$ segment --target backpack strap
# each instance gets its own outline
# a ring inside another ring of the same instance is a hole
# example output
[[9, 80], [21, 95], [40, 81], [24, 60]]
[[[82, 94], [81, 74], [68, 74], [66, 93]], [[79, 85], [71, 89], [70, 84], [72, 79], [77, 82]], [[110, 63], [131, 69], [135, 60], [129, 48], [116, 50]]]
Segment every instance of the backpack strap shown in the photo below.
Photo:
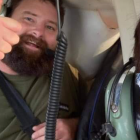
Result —
[[31, 137], [31, 136], [33, 132], [32, 127], [39, 124], [40, 122], [34, 115], [31, 110], [27, 105], [27, 104], [22, 97], [18, 92], [11, 84], [6, 78], [0, 70], [0, 87], [4, 94], [11, 107], [12, 107], [14, 112], [16, 116], [20, 122], [22, 130], [26, 133]]

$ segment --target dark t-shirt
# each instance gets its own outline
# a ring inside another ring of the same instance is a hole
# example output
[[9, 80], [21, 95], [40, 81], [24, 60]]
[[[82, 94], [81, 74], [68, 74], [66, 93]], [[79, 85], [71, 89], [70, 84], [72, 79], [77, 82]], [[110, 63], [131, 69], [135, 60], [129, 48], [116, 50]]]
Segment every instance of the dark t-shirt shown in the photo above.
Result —
[[[28, 77], [17, 75], [13, 76], [13, 75], [4, 74], [6, 77], [22, 96], [36, 117], [40, 119], [42, 123], [43, 122], [45, 121], [47, 107], [48, 95], [49, 93], [50, 79], [49, 77], [45, 75], [38, 78], [36, 77]], [[64, 74], [62, 90], [60, 104], [60, 109], [58, 117], [62, 118], [77, 117], [79, 114], [79, 103], [77, 95], [78, 91], [77, 81], [71, 72], [68, 66], [69, 65], [66, 65]], [[30, 140], [30, 138], [21, 130], [19, 121], [17, 119], [13, 111], [2, 92], [0, 88], [0, 140]]]

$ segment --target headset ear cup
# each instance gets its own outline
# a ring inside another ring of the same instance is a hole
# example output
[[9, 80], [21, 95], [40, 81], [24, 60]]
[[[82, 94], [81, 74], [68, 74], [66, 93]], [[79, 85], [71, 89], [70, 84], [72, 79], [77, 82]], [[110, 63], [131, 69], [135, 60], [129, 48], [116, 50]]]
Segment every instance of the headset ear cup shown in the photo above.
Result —
[[3, 5], [1, 8], [0, 12], [0, 16], [6, 16], [6, 13], [7, 9], [6, 5]]

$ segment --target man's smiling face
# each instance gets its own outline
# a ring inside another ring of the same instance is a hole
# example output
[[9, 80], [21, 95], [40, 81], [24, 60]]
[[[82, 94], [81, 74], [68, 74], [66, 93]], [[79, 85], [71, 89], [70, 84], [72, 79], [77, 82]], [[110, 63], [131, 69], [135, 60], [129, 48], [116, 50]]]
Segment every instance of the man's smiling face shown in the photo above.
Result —
[[[11, 17], [12, 18], [20, 22], [22, 26], [22, 29], [19, 35], [24, 35], [22, 34], [30, 35], [34, 36], [36, 39], [40, 39], [44, 41], [44, 42], [48, 44], [48, 48], [54, 50], [55, 50], [56, 45], [57, 43], [56, 38], [58, 30], [57, 29], [57, 12], [55, 7], [48, 1], [44, 2], [40, 0], [23, 0], [14, 11]], [[26, 42], [25, 47], [29, 49], [31, 51], [38, 51], [39, 47], [37, 44], [38, 41], [36, 40], [30, 40]]]
[[13, 49], [11, 53], [7, 54], [3, 61], [5, 63], [18, 73], [24, 75], [40, 75], [44, 73], [48, 73], [51, 70], [53, 58], [46, 55], [46, 49], [50, 49], [54, 51], [56, 47], [57, 43], [56, 39], [58, 31], [57, 26], [57, 12], [55, 7], [48, 1], [44, 2], [40, 0], [22, 0], [13, 12], [11, 17], [21, 23], [22, 27], [22, 29], [18, 34], [20, 37], [20, 41], [17, 45], [13, 46]]

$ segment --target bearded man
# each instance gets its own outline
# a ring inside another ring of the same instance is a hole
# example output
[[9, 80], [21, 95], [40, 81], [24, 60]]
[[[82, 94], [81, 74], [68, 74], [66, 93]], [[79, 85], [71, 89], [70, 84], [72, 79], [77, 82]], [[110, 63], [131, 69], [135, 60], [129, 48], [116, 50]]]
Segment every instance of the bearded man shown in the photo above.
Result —
[[[55, 0], [11, 0], [11, 6], [8, 10], [7, 15], [9, 17], [0, 17], [0, 69], [6, 78], [14, 87], [21, 95], [36, 117], [40, 120], [42, 124], [33, 127], [34, 132], [31, 139], [37, 140], [44, 140], [45, 128], [45, 118], [50, 82], [50, 77], [52, 69], [53, 59], [53, 55], [50, 56], [48, 50], [55, 51], [57, 43], [57, 40], [56, 40], [58, 32], [57, 23], [58, 22], [56, 9]], [[67, 110], [60, 110], [57, 121], [56, 132], [56, 140], [72, 140], [74, 139], [78, 121], [77, 117], [79, 116], [79, 107], [77, 93], [78, 92], [76, 80], [72, 74], [67, 64], [66, 64], [65, 68], [61, 98], [60, 102], [64, 105], [67, 106]], [[29, 140], [30, 138], [20, 129], [20, 124], [13, 110], [7, 101], [1, 89], [0, 90], [0, 104], [1, 102], [0, 111], [0, 140]], [[64, 15], [64, 10], [60, 1], [61, 12], [62, 22]], [[0, 7], [2, 4], [2, 0], [0, 0]]]

